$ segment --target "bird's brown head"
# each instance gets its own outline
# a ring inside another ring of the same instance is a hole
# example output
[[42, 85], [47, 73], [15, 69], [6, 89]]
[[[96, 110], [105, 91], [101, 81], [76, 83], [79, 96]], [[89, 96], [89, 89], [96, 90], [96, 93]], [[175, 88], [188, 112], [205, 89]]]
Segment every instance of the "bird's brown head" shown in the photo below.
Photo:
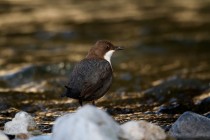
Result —
[[85, 57], [88, 58], [100, 58], [105, 59], [110, 62], [110, 59], [113, 53], [114, 52], [119, 50], [123, 50], [123, 48], [118, 46], [113, 45], [111, 42], [104, 40], [100, 40], [96, 42], [94, 47], [91, 48], [87, 56]]

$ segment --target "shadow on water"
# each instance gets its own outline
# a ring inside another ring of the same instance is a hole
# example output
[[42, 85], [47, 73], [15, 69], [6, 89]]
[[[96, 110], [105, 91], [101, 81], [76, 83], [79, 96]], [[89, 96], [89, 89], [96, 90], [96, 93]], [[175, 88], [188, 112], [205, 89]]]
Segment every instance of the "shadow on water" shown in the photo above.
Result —
[[37, 0], [30, 3], [24, 1], [10, 1], [6, 2], [0, 1], [0, 102], [0, 126], [3, 127], [4, 123], [12, 118], [17, 111], [22, 110], [32, 113], [39, 124], [42, 131], [47, 133], [51, 131], [52, 122], [59, 116], [68, 112], [74, 112], [79, 105], [70, 99], [59, 98], [64, 89], [63, 87], [75, 63], [81, 60], [97, 39], [106, 39], [110, 40], [115, 44], [125, 46], [125, 50], [113, 56], [112, 61], [114, 72], [114, 80], [111, 88], [108, 94], [97, 102], [97, 106], [104, 109], [116, 119], [120, 124], [129, 120], [147, 120], [158, 124], [167, 130], [180, 114], [187, 110], [189, 110], [203, 114], [209, 111], [208, 107], [210, 72], [210, 48], [209, 29], [210, 19], [207, 18], [210, 11], [210, 2], [206, 0], [200, 1], [193, 0], [191, 1], [176, 2], [175, 0], [158, 2], [154, 0], [147, 2], [134, 0], [133, 2], [128, 2], [124, 0], [119, 0], [113, 1], [109, 0], [105, 3], [98, 1], [88, 1], [81, 3], [74, 1], [45, 1]]

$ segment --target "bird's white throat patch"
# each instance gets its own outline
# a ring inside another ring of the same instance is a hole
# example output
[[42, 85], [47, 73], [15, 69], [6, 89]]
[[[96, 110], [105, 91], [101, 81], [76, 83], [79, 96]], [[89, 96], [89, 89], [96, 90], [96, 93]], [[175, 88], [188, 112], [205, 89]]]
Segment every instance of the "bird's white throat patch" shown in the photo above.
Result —
[[114, 52], [114, 50], [109, 50], [111, 51], [106, 52], [104, 56], [104, 60], [105, 58], [111, 65], [111, 57]]

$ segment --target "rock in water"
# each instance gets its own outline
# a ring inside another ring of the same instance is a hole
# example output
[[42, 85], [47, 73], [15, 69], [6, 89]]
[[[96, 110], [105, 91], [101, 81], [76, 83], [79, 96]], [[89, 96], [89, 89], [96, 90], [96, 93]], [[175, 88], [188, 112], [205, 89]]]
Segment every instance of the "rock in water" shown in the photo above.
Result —
[[210, 97], [206, 97], [208, 98], [205, 98], [202, 100], [197, 104], [198, 108], [198, 111], [201, 112], [206, 112], [210, 111]]
[[170, 130], [169, 129], [169, 134], [174, 137], [177, 138], [181, 138], [194, 139], [210, 139], [210, 119], [206, 117], [200, 115], [192, 112], [186, 112], [182, 114], [172, 126]]
[[9, 139], [1, 130], [0, 133], [0, 140], [9, 140]]
[[152, 88], [148, 89], [145, 91], [142, 92], [147, 96], [152, 97], [162, 103], [163, 102], [168, 102], [170, 99], [175, 98], [176, 98], [182, 102], [185, 102], [192, 98], [193, 96], [198, 95], [204, 91], [208, 88], [208, 86], [207, 84], [203, 84], [201, 81], [193, 79], [185, 79], [177, 77], [172, 77], [168, 79], [157, 85]]
[[4, 131], [6, 134], [15, 135], [19, 134], [21, 133], [26, 134], [30, 131], [36, 128], [36, 124], [33, 119], [33, 117], [26, 112], [20, 111], [22, 112], [18, 112], [15, 116], [15, 118], [11, 119], [13, 120], [6, 123], [5, 122]]
[[162, 140], [166, 139], [167, 136], [163, 129], [156, 125], [145, 121], [130, 121], [126, 123], [122, 125], [121, 124], [121, 128], [126, 132], [126, 140]]
[[123, 136], [123, 132], [118, 124], [109, 116], [103, 111], [98, 109], [94, 106], [86, 105], [78, 110], [76, 113], [70, 114], [65, 115], [57, 119], [53, 128], [52, 140], [119, 140], [119, 137]]

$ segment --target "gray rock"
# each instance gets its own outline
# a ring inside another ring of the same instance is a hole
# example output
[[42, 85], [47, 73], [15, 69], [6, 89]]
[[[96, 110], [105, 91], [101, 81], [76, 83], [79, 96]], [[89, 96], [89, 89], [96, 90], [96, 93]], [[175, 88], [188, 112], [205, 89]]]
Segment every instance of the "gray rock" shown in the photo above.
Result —
[[9, 140], [9, 139], [1, 130], [0, 133], [0, 140]]
[[52, 140], [119, 140], [119, 137], [123, 137], [125, 135], [124, 134], [119, 125], [107, 114], [103, 111], [93, 106], [87, 105], [78, 110], [76, 113], [71, 113], [58, 118], [55, 123], [53, 127], [53, 129]]
[[10, 121], [6, 123], [5, 122], [4, 131], [7, 134], [14, 135], [22, 133], [25, 134], [30, 133], [28, 132], [36, 129], [36, 124], [33, 119], [33, 117], [26, 112], [20, 111], [22, 112], [18, 112], [12, 120], [13, 121]]
[[0, 75], [0, 82], [5, 83], [5, 86], [8, 87], [13, 87], [27, 83], [31, 82], [34, 74], [35, 72], [34, 66], [33, 65], [29, 65], [27, 66], [21, 67], [10, 71], [8, 72], [3, 73], [5, 74]]
[[126, 134], [126, 140], [163, 140], [167, 138], [167, 136], [163, 129], [156, 125], [145, 121], [130, 121], [122, 125], [121, 126], [121, 127], [124, 131]]
[[206, 117], [200, 115], [192, 112], [186, 112], [182, 114], [172, 126], [169, 131], [169, 135], [170, 135], [176, 138], [193, 138], [210, 139], [210, 119]]

